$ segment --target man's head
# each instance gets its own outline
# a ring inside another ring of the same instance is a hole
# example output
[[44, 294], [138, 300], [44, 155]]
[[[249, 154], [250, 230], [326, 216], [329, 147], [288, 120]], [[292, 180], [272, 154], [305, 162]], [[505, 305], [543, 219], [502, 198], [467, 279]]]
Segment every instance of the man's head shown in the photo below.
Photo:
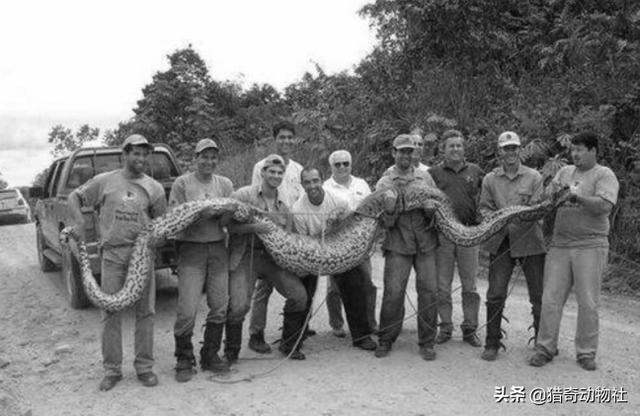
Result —
[[322, 186], [323, 181], [323, 177], [319, 169], [312, 167], [302, 169], [301, 174], [301, 184], [310, 201], [315, 205], [321, 204], [324, 198], [324, 190]]
[[402, 170], [408, 170], [412, 165], [413, 161], [413, 157], [416, 147], [413, 136], [406, 134], [401, 134], [396, 137], [393, 142], [392, 157], [393, 155], [396, 167]]
[[212, 174], [217, 165], [219, 153], [219, 149], [215, 141], [210, 138], [204, 138], [197, 142], [195, 149], [196, 157], [196, 166], [199, 173], [204, 176], [208, 176]]
[[148, 159], [153, 149], [153, 147], [144, 136], [137, 134], [129, 135], [122, 144], [123, 158], [125, 169], [134, 174], [137, 175], [144, 173]]
[[272, 154], [267, 157], [263, 166], [261, 173], [263, 180], [263, 186], [267, 186], [268, 188], [275, 189], [282, 183], [283, 178], [285, 169], [285, 165], [284, 161], [282, 157], [276, 154]]
[[424, 139], [421, 134], [413, 133], [411, 135], [413, 138], [414, 144], [416, 148], [413, 154], [412, 159], [412, 164], [417, 167], [422, 161], [424, 154], [425, 147], [425, 143]]
[[463, 135], [460, 131], [451, 129], [444, 132], [442, 138], [442, 148], [445, 160], [450, 163], [456, 163], [464, 161], [464, 148], [465, 140]]
[[519, 136], [515, 132], [509, 131], [504, 131], [498, 138], [499, 155], [504, 165], [509, 166], [516, 166], [520, 164], [520, 156], [521, 142]]
[[331, 169], [332, 176], [337, 180], [340, 181], [347, 179], [351, 175], [352, 169], [352, 158], [350, 153], [346, 150], [337, 150], [330, 154], [329, 158], [329, 162]]
[[295, 135], [295, 128], [293, 124], [287, 121], [281, 121], [274, 125], [272, 130], [273, 136], [275, 140], [277, 153], [284, 156], [288, 156], [291, 152], [293, 148], [294, 139]]
[[576, 135], [571, 139], [571, 154], [574, 165], [579, 169], [589, 169], [596, 164], [598, 145], [598, 137], [596, 133], [587, 131], [589, 132], [583, 132]]

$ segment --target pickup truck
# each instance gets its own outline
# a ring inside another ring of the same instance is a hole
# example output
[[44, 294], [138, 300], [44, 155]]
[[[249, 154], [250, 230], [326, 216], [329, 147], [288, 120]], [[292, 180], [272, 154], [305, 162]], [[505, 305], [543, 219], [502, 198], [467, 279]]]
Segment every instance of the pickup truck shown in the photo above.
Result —
[[[59, 232], [71, 223], [72, 218], [66, 197], [75, 189], [97, 174], [120, 168], [122, 164], [122, 150], [118, 147], [91, 147], [78, 149], [66, 156], [56, 159], [49, 168], [43, 186], [30, 188], [30, 196], [38, 199], [33, 213], [36, 229], [36, 241], [38, 258], [41, 270], [47, 272], [61, 269], [62, 277], [66, 287], [70, 306], [75, 309], [85, 308], [90, 304], [82, 285], [79, 264], [77, 260], [77, 247], [72, 241], [67, 248], [60, 243]], [[154, 149], [149, 159], [146, 173], [162, 184], [168, 197], [173, 181], [180, 175], [180, 168], [173, 153], [169, 147], [163, 144], [154, 144]], [[85, 237], [93, 274], [99, 281], [100, 267], [99, 233], [97, 215], [93, 208], [85, 207], [82, 210], [85, 217]], [[155, 269], [171, 267], [175, 269], [177, 258], [174, 242], [169, 242], [157, 248], [155, 262]]]

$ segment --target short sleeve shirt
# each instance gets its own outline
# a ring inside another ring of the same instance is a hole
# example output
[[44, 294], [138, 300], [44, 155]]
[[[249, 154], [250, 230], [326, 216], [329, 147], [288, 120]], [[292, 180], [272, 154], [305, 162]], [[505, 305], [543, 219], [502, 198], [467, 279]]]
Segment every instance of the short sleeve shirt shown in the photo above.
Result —
[[363, 199], [368, 196], [371, 192], [370, 188], [366, 181], [358, 177], [351, 176], [351, 180], [348, 186], [343, 185], [335, 181], [333, 177], [331, 177], [324, 182], [323, 189], [330, 191], [348, 201], [350, 211], [351, 210], [355, 210]]
[[[388, 231], [382, 246], [383, 250], [405, 255], [412, 255], [429, 252], [435, 249], [438, 243], [436, 231], [433, 222], [433, 218], [427, 218], [423, 212], [418, 209], [398, 214], [394, 225]], [[394, 165], [389, 174], [382, 176], [376, 185], [376, 190], [394, 187], [436, 187], [435, 183], [427, 171], [420, 171], [413, 169], [407, 174], [401, 174]]]
[[[169, 204], [171, 208], [186, 202], [224, 197], [229, 197], [233, 191], [233, 185], [230, 179], [219, 175], [213, 175], [210, 181], [206, 182], [200, 181], [195, 172], [191, 172], [178, 177], [173, 184], [169, 199]], [[219, 224], [219, 220], [214, 218], [208, 218], [190, 225], [190, 226], [178, 235], [177, 240], [182, 241], [206, 243], [220, 241], [225, 239], [226, 235]]]
[[105, 257], [113, 262], [124, 263], [128, 262], [131, 249], [138, 234], [146, 224], [166, 211], [166, 199], [162, 185], [147, 175], [132, 179], [127, 177], [124, 170], [120, 169], [100, 174], [96, 176], [74, 191], [80, 198], [83, 205], [96, 208], [98, 212], [98, 223], [100, 234], [100, 244], [105, 249]]
[[478, 224], [478, 202], [482, 180], [484, 173], [482, 169], [476, 164], [465, 162], [458, 171], [444, 162], [431, 168], [429, 172], [438, 187], [447, 195], [451, 202], [458, 219], [464, 224], [469, 226]]
[[[543, 183], [541, 175], [535, 169], [520, 165], [515, 175], [508, 175], [502, 167], [498, 167], [484, 177], [482, 185], [479, 208], [481, 213], [487, 213], [511, 206], [520, 205], [532, 205], [540, 202], [543, 189]], [[516, 258], [545, 253], [546, 249], [540, 221], [525, 222], [515, 221], [510, 223], [485, 243], [484, 248], [492, 254], [496, 254], [507, 235], [509, 239], [511, 257]]]
[[[608, 247], [608, 236], [610, 227], [608, 214], [604, 213], [597, 215], [591, 214], [580, 204], [567, 202], [558, 208], [555, 220], [554, 230], [551, 245], [558, 247], [587, 248], [596, 247]], [[597, 196], [614, 205], [617, 203], [619, 184], [615, 174], [607, 167], [598, 164], [586, 171], [580, 171], [574, 165], [562, 167], [553, 180], [554, 185], [567, 186], [578, 186], [577, 192], [580, 196], [589, 197]]]
[[320, 235], [327, 230], [327, 219], [330, 213], [337, 210], [349, 210], [349, 204], [347, 200], [336, 194], [331, 191], [325, 190], [324, 199], [320, 205], [314, 205], [305, 193], [295, 202], [292, 208], [293, 220], [298, 233], [315, 237]]
[[[300, 177], [303, 167], [297, 162], [291, 159], [290, 158], [285, 168], [282, 184], [278, 188], [278, 192], [283, 202], [290, 208], [293, 204], [304, 192], [300, 182]], [[253, 169], [251, 185], [261, 185], [262, 183], [261, 171], [267, 158], [265, 158], [256, 163]]]

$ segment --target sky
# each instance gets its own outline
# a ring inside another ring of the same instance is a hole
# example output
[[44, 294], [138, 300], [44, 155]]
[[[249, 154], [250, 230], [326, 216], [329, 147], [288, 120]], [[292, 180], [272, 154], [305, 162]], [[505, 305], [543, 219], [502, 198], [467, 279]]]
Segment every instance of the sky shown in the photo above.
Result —
[[151, 82], [153, 74], [168, 69], [167, 55], [190, 44], [205, 61], [214, 80], [235, 80], [248, 87], [253, 83], [268, 83], [281, 90], [318, 64], [329, 74], [351, 69], [373, 49], [376, 34], [357, 12], [368, 0], [201, 0], [163, 1], [111, 0], [102, 2], [62, 0], [22, 0], [0, 4], [0, 176], [12, 186], [29, 186], [37, 173], [46, 168], [52, 160], [47, 135], [53, 125], [60, 124], [75, 130], [82, 124], [89, 124], [103, 130], [117, 128], [117, 123], [131, 117], [142, 88]]

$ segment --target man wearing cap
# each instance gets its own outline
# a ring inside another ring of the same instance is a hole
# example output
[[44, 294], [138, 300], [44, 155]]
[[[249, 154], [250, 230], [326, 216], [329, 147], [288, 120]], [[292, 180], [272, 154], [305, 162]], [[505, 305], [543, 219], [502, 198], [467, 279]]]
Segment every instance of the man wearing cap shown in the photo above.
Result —
[[[241, 344], [241, 331], [243, 320], [251, 305], [251, 298], [257, 278], [268, 281], [285, 299], [282, 335], [280, 350], [292, 359], [301, 360], [306, 358], [300, 350], [301, 344], [297, 342], [297, 336], [304, 326], [306, 317], [305, 313], [308, 299], [305, 287], [299, 277], [277, 266], [258, 237], [253, 234], [268, 231], [267, 224], [239, 224], [232, 221], [229, 228], [231, 234], [229, 266], [230, 270], [229, 297], [229, 310], [227, 316], [227, 328], [234, 327], [239, 329], [232, 338], [228, 330], [225, 345], [225, 356], [230, 363], [237, 360]], [[265, 212], [276, 225], [292, 231], [292, 217], [288, 208], [279, 196], [278, 190], [284, 174], [285, 163], [282, 157], [274, 154], [267, 157], [262, 168], [262, 183], [241, 188], [232, 194], [232, 198], [251, 205]]]
[[[433, 149], [433, 144], [437, 141], [437, 137], [434, 133], [429, 133], [423, 137], [421, 128], [414, 128], [409, 135], [413, 138], [416, 149], [412, 157], [412, 165], [416, 171], [423, 172], [428, 172], [429, 166], [423, 163], [423, 159], [426, 153], [432, 153]], [[391, 166], [385, 171], [383, 175], [389, 175], [395, 166]]]
[[[134, 242], [138, 234], [151, 219], [161, 216], [166, 210], [166, 199], [162, 185], [144, 173], [148, 159], [153, 149], [145, 137], [136, 133], [126, 138], [122, 146], [123, 168], [97, 175], [68, 195], [68, 203], [72, 216], [76, 233], [83, 237], [84, 217], [80, 207], [94, 207], [99, 214], [98, 223], [101, 239], [100, 244], [102, 256], [101, 269], [101, 288], [106, 293], [114, 293], [120, 290], [125, 280]], [[134, 367], [140, 382], [149, 388], [158, 384], [158, 379], [152, 370], [153, 362], [153, 319], [155, 312], [155, 280], [153, 276], [153, 265], [150, 266], [148, 280], [141, 297], [135, 304], [135, 354]], [[99, 386], [101, 391], [111, 390], [122, 378], [122, 345], [121, 322], [122, 311], [113, 313], [102, 311], [103, 328], [101, 340], [105, 376]]]
[[[328, 232], [327, 220], [332, 215], [343, 216], [349, 213], [349, 204], [347, 200], [340, 196], [324, 189], [322, 185], [322, 175], [318, 168], [304, 168], [301, 175], [301, 180], [305, 193], [293, 206], [294, 222], [296, 230], [299, 234], [308, 235], [320, 239]], [[343, 273], [335, 275], [335, 283], [338, 287], [339, 293], [344, 303], [353, 345], [358, 348], [365, 350], [376, 350], [376, 343], [369, 337], [372, 331], [367, 316], [367, 298], [365, 289], [368, 278], [362, 267], [358, 266]], [[303, 278], [308, 294], [307, 314], [310, 313], [318, 277], [323, 271], [318, 269], [318, 274], [310, 275]]]
[[[369, 186], [365, 180], [352, 175], [352, 156], [347, 150], [337, 150], [330, 154], [329, 160], [332, 176], [322, 184], [325, 190], [340, 197], [348, 202], [348, 209], [353, 212], [363, 199], [371, 193]], [[343, 328], [344, 322], [341, 311], [342, 307], [339, 290], [333, 277], [329, 276], [327, 280], [327, 289], [326, 302], [330, 325], [335, 336], [345, 338], [346, 334]], [[377, 329], [375, 313], [377, 289], [372, 280], [372, 271], [371, 260], [367, 259], [361, 266], [361, 271], [364, 275], [367, 301], [367, 317], [372, 331]]]
[[609, 214], [617, 202], [619, 183], [614, 173], [609, 168], [597, 164], [598, 136], [592, 132], [584, 132], [571, 139], [571, 152], [573, 164], [559, 170], [550, 185], [551, 192], [568, 186], [570, 194], [569, 201], [558, 208], [555, 220], [552, 238], [545, 265], [545, 281], [540, 328], [536, 344], [536, 351], [528, 363], [533, 366], [544, 366], [557, 354], [558, 339], [563, 308], [573, 286], [578, 306], [575, 345], [577, 362], [584, 370], [595, 371], [599, 332], [598, 304], [602, 278], [607, 266], [609, 223]]
[[380, 358], [388, 355], [394, 342], [400, 334], [405, 311], [404, 307], [406, 287], [412, 265], [416, 272], [417, 311], [418, 341], [422, 358], [428, 361], [434, 360], [436, 356], [434, 347], [437, 328], [437, 276], [435, 252], [438, 243], [432, 215], [427, 215], [422, 209], [398, 213], [398, 207], [402, 205], [402, 192], [409, 188], [437, 187], [428, 173], [416, 170], [412, 163], [412, 157], [416, 147], [412, 136], [402, 134], [394, 139], [392, 152], [395, 162], [390, 174], [382, 177], [376, 185], [376, 190], [385, 190], [385, 213], [382, 218], [383, 224], [388, 230], [382, 246], [385, 258], [385, 263], [383, 276], [384, 284], [382, 307], [380, 316], [379, 343], [375, 355]]
[[[435, 343], [442, 344], [451, 339], [453, 329], [452, 316], [452, 299], [451, 290], [456, 262], [462, 289], [462, 300], [463, 320], [461, 327], [464, 341], [475, 347], [481, 347], [477, 333], [480, 298], [476, 286], [476, 276], [478, 264], [479, 247], [462, 247], [447, 239], [444, 235], [440, 234], [436, 258], [438, 271], [439, 333]], [[429, 172], [440, 189], [449, 197], [458, 220], [466, 226], [478, 225], [477, 205], [482, 180], [484, 173], [478, 165], [466, 161], [464, 157], [465, 138], [459, 130], [448, 130], [443, 133], [442, 140], [443, 162], [431, 168]]]
[[[481, 358], [487, 361], [494, 361], [497, 357], [499, 348], [504, 346], [502, 342], [501, 322], [508, 291], [508, 286], [515, 264], [519, 263], [524, 273], [527, 284], [533, 317], [534, 338], [537, 336], [540, 316], [542, 294], [544, 262], [546, 250], [540, 221], [525, 222], [521, 221], [513, 221], [485, 243], [485, 248], [490, 254], [490, 262], [488, 276], [489, 285], [486, 296], [487, 325], [485, 347]], [[515, 205], [532, 205], [540, 202], [543, 189], [542, 177], [537, 171], [521, 164], [520, 159], [521, 142], [519, 137], [515, 132], [505, 131], [498, 138], [498, 149], [501, 165], [485, 176], [482, 183], [479, 207], [481, 215], [486, 215], [503, 208]]]
[[[276, 152], [284, 160], [285, 170], [282, 182], [278, 189], [278, 195], [289, 209], [293, 204], [304, 192], [300, 184], [300, 174], [303, 168], [300, 164], [290, 158], [294, 143], [295, 133], [295, 126], [287, 121], [281, 121], [274, 125], [272, 131], [276, 146]], [[264, 331], [266, 327], [267, 312], [269, 299], [274, 287], [266, 280], [258, 280], [255, 291], [251, 309], [251, 316], [249, 330], [250, 335], [249, 346], [252, 350], [261, 353], [269, 353], [271, 349], [264, 339]], [[262, 184], [263, 178], [261, 173], [265, 163], [266, 157], [254, 165], [252, 179], [252, 185]]]
[[[178, 292], [177, 317], [174, 328], [176, 365], [176, 381], [181, 382], [189, 381], [194, 373], [195, 360], [191, 338], [193, 334], [197, 310], [204, 290], [209, 310], [206, 320], [203, 345], [200, 351], [200, 362], [202, 370], [217, 372], [228, 372], [230, 366], [219, 357], [218, 353], [221, 343], [228, 305], [228, 254], [225, 245], [226, 233], [223, 228], [228, 219], [206, 217], [196, 222], [180, 233], [177, 238], [178, 256]], [[213, 139], [205, 138], [197, 143], [195, 149], [196, 171], [187, 173], [177, 178], [173, 184], [169, 199], [171, 209], [187, 202], [222, 197], [229, 197], [234, 190], [230, 179], [213, 173], [218, 162], [219, 148]]]

